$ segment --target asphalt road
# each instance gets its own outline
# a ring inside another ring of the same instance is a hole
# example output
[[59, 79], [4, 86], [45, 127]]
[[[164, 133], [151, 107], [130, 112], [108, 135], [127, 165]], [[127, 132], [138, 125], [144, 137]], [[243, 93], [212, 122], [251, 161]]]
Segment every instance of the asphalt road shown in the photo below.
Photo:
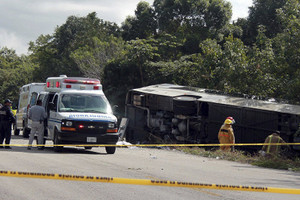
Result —
[[[288, 171], [265, 169], [249, 165], [226, 161], [189, 155], [173, 150], [149, 148], [118, 148], [115, 154], [111, 155], [107, 155], [104, 148], [94, 148], [91, 150], [85, 150], [82, 148], [71, 147], [65, 148], [63, 152], [59, 153], [53, 152], [52, 147], [48, 147], [43, 151], [35, 149], [27, 150], [26, 147], [11, 147], [14, 149], [0, 149], [0, 170], [31, 172], [96, 176], [141, 179], [152, 179], [204, 183], [234, 185], [245, 185], [265, 187], [292, 188], [300, 189], [300, 173]], [[277, 200], [287, 200], [300, 199], [300, 195], [236, 191], [183, 188], [173, 187], [151, 186], [120, 184], [74, 181], [39, 179], [7, 177], [0, 176], [0, 199], [12, 200], [19, 199], [25, 200], [28, 199], [32, 200], [51, 199], [63, 200], [70, 199], [74, 200], [79, 199], [120, 199], [124, 200], [141, 199], [145, 200], [162, 199], [183, 200], [181, 199], [226, 200], [236, 199], [251, 200], [267, 199]], [[10, 144], [27, 144], [28, 140], [24, 139], [20, 136], [14, 136]], [[48, 140], [46, 144], [52, 144]]]

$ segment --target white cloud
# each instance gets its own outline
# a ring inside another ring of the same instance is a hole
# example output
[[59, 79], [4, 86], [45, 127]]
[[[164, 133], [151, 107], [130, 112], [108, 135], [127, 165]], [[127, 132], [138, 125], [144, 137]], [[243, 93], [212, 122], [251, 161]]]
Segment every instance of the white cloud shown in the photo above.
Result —
[[16, 34], [12, 32], [8, 32], [5, 30], [0, 28], [0, 46], [1, 48], [6, 46], [7, 47], [11, 49], [12, 49], [16, 50], [19, 55], [19, 53], [23, 54], [27, 53], [27, 45], [24, 45], [24, 41]]
[[252, 0], [230, 0], [230, 1], [232, 5], [233, 14], [232, 16], [232, 20], [236, 20], [238, 18], [244, 18], [248, 16], [248, 12], [249, 8], [248, 7], [252, 6]]
[[111, 8], [109, 7], [98, 5], [88, 4], [84, 4], [84, 2], [77, 2], [79, 3], [71, 2], [63, 2], [63, 1], [54, 4], [50, 2], [41, 2], [38, 6], [39, 13], [40, 12], [44, 13], [63, 12], [78, 12], [80, 13], [88, 11], [97, 10], [105, 11], [106, 12], [111, 10]]
[[[2, 31], [0, 33], [1, 42], [0, 46], [7, 46], [8, 48], [12, 48], [16, 50], [18, 54], [23, 54], [27, 53], [28, 43], [37, 39], [40, 34], [53, 34], [56, 27], [62, 25], [69, 16], [73, 15], [81, 17], [93, 12], [97, 12], [97, 17], [107, 21], [115, 22], [120, 25], [128, 15], [134, 15], [134, 11], [139, 0], [129, 0], [125, 1], [121, 0], [57, 0], [0, 0], [0, 27]], [[152, 5], [153, 0], [146, 0]]]

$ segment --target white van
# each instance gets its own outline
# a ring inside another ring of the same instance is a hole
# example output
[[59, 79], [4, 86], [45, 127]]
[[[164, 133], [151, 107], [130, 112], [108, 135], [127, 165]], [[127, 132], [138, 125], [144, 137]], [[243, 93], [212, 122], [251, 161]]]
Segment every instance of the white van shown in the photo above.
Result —
[[23, 130], [23, 135], [24, 137], [28, 137], [30, 132], [30, 128], [28, 126], [28, 111], [30, 107], [36, 104], [37, 98], [40, 92], [45, 90], [46, 83], [32, 83], [25, 85], [20, 88], [20, 92], [19, 97], [18, 106], [16, 114], [16, 124], [14, 127], [14, 134], [19, 136], [20, 130]]
[[[52, 140], [55, 145], [61, 145], [63, 146], [54, 146], [54, 151], [61, 151], [64, 144], [75, 144], [83, 145], [87, 144], [86, 149], [91, 149], [93, 145], [104, 144], [116, 144], [118, 140], [117, 118], [114, 116], [110, 105], [102, 90], [102, 86], [99, 80], [95, 79], [76, 77], [69, 77], [62, 75], [59, 77], [51, 77], [47, 79], [45, 91], [40, 93], [39, 98], [42, 101], [48, 115], [47, 126], [47, 132], [45, 135], [45, 139]], [[105, 146], [107, 154], [115, 154], [116, 146]]]

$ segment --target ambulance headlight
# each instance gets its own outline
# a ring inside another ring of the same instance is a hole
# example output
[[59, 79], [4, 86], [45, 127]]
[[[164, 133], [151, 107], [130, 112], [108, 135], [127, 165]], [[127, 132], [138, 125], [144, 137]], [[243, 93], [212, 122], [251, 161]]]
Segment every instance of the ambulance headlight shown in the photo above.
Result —
[[73, 125], [72, 121], [62, 121], [62, 126], [72, 127], [71, 126]]
[[108, 123], [108, 128], [115, 128], [115, 123]]
[[69, 127], [73, 125], [72, 122], [73, 121], [66, 121], [66, 126], [67, 126]]

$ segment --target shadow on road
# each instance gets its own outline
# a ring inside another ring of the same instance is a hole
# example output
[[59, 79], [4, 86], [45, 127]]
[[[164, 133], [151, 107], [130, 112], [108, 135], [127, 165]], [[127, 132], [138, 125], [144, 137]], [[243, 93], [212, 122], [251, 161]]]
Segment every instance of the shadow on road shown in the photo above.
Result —
[[31, 147], [33, 148], [30, 150], [28, 150], [26, 146], [12, 146], [11, 149], [0, 148], [0, 152], [6, 151], [9, 152], [21, 152], [26, 153], [45, 154], [59, 154], [57, 155], [66, 154], [78, 154], [97, 155], [108, 155], [105, 153], [98, 152], [91, 150], [87, 150], [75, 147], [69, 147], [63, 148], [61, 152], [54, 152], [53, 147], [45, 147], [44, 150], [39, 150], [35, 147]]
[[[69, 146], [65, 146], [62, 150], [61, 152], [54, 152], [52, 145], [52, 141], [47, 141], [44, 150], [39, 150], [34, 146], [37, 142], [37, 138], [35, 137], [33, 144], [33, 146], [31, 150], [27, 150], [27, 146], [29, 139], [30, 138], [24, 138], [23, 135], [12, 135], [11, 138], [11, 148], [13, 149], [9, 149], [1, 148], [0, 151], [15, 152], [31, 153], [40, 154], [76, 154], [97, 155], [107, 155], [107, 154], [104, 147], [93, 147], [93, 150], [89, 150], [82, 148], [84, 147]], [[99, 151], [103, 151], [103, 153], [101, 152]]]
[[23, 135], [13, 135], [12, 134], [11, 139], [22, 140], [27, 140], [30, 138], [26, 137], [28, 138], [23, 137]]

